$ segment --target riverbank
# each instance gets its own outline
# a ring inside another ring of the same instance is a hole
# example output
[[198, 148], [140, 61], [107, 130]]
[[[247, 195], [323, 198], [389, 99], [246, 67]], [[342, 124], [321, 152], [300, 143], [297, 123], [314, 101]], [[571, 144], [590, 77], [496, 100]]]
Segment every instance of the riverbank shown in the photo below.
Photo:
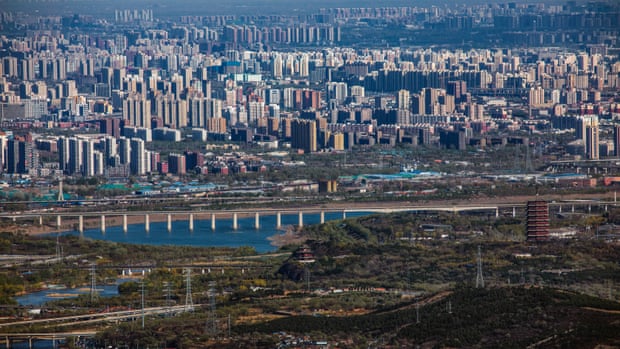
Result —
[[[386, 208], [397, 206], [444, 206], [489, 205], [519, 203], [525, 204], [528, 200], [540, 199], [552, 202], [557, 202], [574, 200], [601, 199], [613, 201], [615, 197], [613, 190], [604, 193], [590, 194], [577, 193], [569, 195], [519, 196], [512, 196], [492, 198], [481, 198], [462, 200], [383, 201], [363, 202], [335, 201], [318, 205], [303, 206], [303, 211], [336, 210], [346, 210], [361, 209], [365, 207]], [[55, 216], [48, 216], [43, 219], [43, 224], [39, 224], [39, 217], [30, 218], [30, 222], [20, 218], [16, 223], [5, 225], [5, 230], [33, 235], [57, 233], [78, 230], [79, 217], [62, 217], [60, 227], [57, 224]], [[96, 215], [97, 213], [84, 211], [83, 216], [83, 225], [85, 230], [92, 229], [101, 229], [101, 217]], [[123, 218], [120, 211], [105, 218], [105, 227], [123, 226]], [[286, 244], [286, 241], [294, 241], [299, 238], [289, 234], [276, 234], [273, 239], [274, 244]], [[126, 211], [128, 225], [145, 223], [145, 216], [134, 214]], [[150, 223], [166, 222], [168, 218], [168, 213], [151, 213], [148, 218]], [[212, 212], [202, 211], [192, 212], [194, 221], [203, 220], [210, 220]], [[186, 212], [170, 214], [171, 221], [189, 220], [189, 214]], [[232, 218], [234, 210], [216, 212], [216, 220]], [[274, 213], [274, 208], [261, 206], [247, 208], [247, 210], [254, 210], [259, 213], [269, 211], [270, 215]], [[59, 211], [57, 215], [61, 216], [65, 213], [74, 215], [82, 212], [70, 211]], [[246, 218], [254, 215], [246, 213], [244, 214], [238, 213], [238, 218]], [[295, 207], [280, 208], [284, 211], [294, 210]]]

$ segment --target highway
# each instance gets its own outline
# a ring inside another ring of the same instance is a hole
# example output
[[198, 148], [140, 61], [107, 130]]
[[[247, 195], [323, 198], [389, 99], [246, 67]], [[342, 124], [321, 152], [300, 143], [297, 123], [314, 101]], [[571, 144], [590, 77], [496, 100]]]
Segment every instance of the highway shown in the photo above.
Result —
[[[55, 217], [59, 216], [66, 217], [93, 216], [120, 216], [124, 215], [131, 216], [158, 215], [208, 215], [229, 216], [235, 213], [242, 215], [249, 215], [257, 213], [266, 215], [285, 214], [332, 212], [369, 212], [384, 213], [407, 212], [451, 212], [456, 213], [470, 211], [491, 211], [516, 208], [522, 208], [526, 207], [526, 202], [505, 202], [489, 204], [474, 203], [470, 204], [448, 204], [408, 205], [404, 202], [392, 202], [379, 205], [375, 202], [369, 203], [352, 203], [348, 205], [310, 205], [295, 207], [290, 206], [281, 208], [255, 207], [221, 210], [204, 210], [200, 209], [190, 210], [174, 210], [170, 209], [160, 210], [142, 210], [134, 211], [110, 209], [106, 210], [82, 211], [40, 211], [36, 210], [20, 212], [6, 212], [0, 213], [0, 218], [19, 219], [41, 217]], [[587, 200], [564, 200], [548, 202], [550, 207], [591, 206], [615, 206], [620, 203], [613, 201]]]
[[13, 322], [0, 323], [0, 328], [5, 328], [13, 326], [26, 326], [40, 324], [59, 326], [64, 326], [80, 324], [88, 324], [104, 322], [112, 322], [139, 317], [143, 315], [148, 316], [163, 314], [171, 314], [193, 310], [202, 306], [201, 304], [196, 304], [190, 309], [183, 305], [160, 307], [152, 307], [141, 309], [128, 310], [112, 312], [77, 315], [61, 317], [15, 321]]

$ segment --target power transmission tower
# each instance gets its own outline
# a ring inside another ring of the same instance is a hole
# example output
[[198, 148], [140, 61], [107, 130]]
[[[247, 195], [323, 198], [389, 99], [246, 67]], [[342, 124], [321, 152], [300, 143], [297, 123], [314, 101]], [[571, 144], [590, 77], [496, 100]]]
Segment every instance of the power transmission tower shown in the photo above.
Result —
[[90, 274], [91, 278], [90, 297], [91, 302], [92, 302], [96, 299], [97, 295], [96, 282], [96, 265], [93, 263], [91, 266], [91, 270]]
[[520, 156], [520, 146], [519, 144], [515, 144], [514, 148], [515, 152], [513, 160], [514, 160], [514, 165], [513, 163], [514, 171], [518, 173], [519, 173], [523, 172], [521, 171]]
[[144, 279], [142, 279], [141, 284], [141, 307], [142, 311], [141, 318], [141, 325], [144, 330], [145, 324], [145, 290], [144, 283], [145, 285]]
[[307, 291], [310, 292], [310, 271], [308, 267], [306, 267], [305, 270], [305, 277], [306, 281]]
[[532, 172], [533, 170], [533, 166], [532, 164], [530, 151], [529, 146], [529, 142], [527, 142], [526, 145], [526, 173]]
[[419, 306], [419, 302], [416, 302], [416, 323], [418, 323], [419, 325], [420, 321]]
[[57, 262], [61, 262], [62, 258], [62, 247], [59, 241], [59, 235], [61, 234], [57, 234], [56, 241], [56, 256]]
[[186, 292], [185, 307], [185, 311], [193, 311], [192, 288], [191, 290], [191, 271], [190, 267], [185, 269], [186, 281]]
[[[212, 280], [209, 284], [208, 297], [209, 295], [209, 311], [208, 318], [206, 326], [206, 331], [208, 335], [215, 337], [218, 333], [217, 325], [216, 302], [216, 291], [215, 287], [216, 283]], [[230, 323], [230, 317], [229, 320]]]
[[477, 269], [476, 284], [476, 288], [485, 288], [484, 281], [482, 267], [482, 263], [481, 250], [480, 246], [478, 246], [477, 261]]
[[163, 282], [163, 285], [166, 299], [165, 304], [166, 306], [170, 306], [171, 304], [171, 283], [166, 281], [167, 282]]

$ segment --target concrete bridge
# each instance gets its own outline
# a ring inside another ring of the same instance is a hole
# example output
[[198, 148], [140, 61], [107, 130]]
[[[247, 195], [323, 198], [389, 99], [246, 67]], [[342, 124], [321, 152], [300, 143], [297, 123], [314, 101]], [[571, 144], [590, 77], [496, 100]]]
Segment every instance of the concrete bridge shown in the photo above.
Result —
[[72, 332], [37, 333], [0, 333], [0, 338], [4, 338], [4, 348], [8, 349], [12, 348], [12, 345], [23, 342], [28, 342], [28, 348], [33, 348], [36, 341], [45, 340], [52, 341], [52, 347], [56, 348], [57, 342], [64, 341], [68, 338], [75, 337], [94, 337], [96, 333], [95, 331], [74, 331]]
[[[189, 232], [193, 232], [195, 219], [209, 219], [211, 223], [211, 229], [215, 231], [218, 219], [232, 219], [231, 228], [237, 231], [239, 217], [254, 217], [254, 227], [258, 230], [261, 226], [261, 216], [276, 216], [275, 228], [279, 230], [282, 226], [282, 215], [297, 215], [297, 226], [304, 227], [304, 215], [311, 214], [320, 214], [320, 224], [325, 223], [325, 213], [340, 213], [343, 219], [347, 219], [347, 213], [361, 212], [382, 213], [410, 212], [417, 214], [450, 213], [456, 214], [463, 213], [474, 213], [492, 215], [499, 217], [500, 215], [516, 217], [524, 214], [526, 204], [522, 202], [483, 205], [478, 204], [442, 205], [399, 205], [395, 202], [391, 205], [379, 206], [375, 203], [366, 205], [358, 204], [350, 208], [305, 207], [299, 208], [255, 208], [228, 210], [185, 210], [151, 211], [117, 211], [113, 210], [84, 212], [72, 211], [41, 212], [33, 211], [0, 214], [0, 219], [8, 219], [15, 222], [22, 221], [32, 222], [38, 220], [38, 225], [43, 225], [45, 220], [55, 219], [55, 225], [57, 230], [67, 229], [67, 225], [63, 225], [63, 221], [69, 221], [72, 229], [76, 228], [80, 233], [84, 233], [85, 219], [96, 220], [102, 233], [106, 233], [106, 225], [110, 219], [117, 223], [120, 217], [123, 232], [127, 233], [130, 216], [133, 224], [137, 222], [144, 224], [145, 232], [149, 232], [152, 218], [156, 216], [167, 223], [167, 231], [172, 233], [172, 222], [181, 219], [187, 220]], [[559, 202], [553, 201], [549, 203], [550, 211], [555, 211], [559, 213], [572, 213], [579, 212], [588, 213], [604, 211], [617, 205], [616, 201], [608, 202], [593, 200], [572, 200]]]

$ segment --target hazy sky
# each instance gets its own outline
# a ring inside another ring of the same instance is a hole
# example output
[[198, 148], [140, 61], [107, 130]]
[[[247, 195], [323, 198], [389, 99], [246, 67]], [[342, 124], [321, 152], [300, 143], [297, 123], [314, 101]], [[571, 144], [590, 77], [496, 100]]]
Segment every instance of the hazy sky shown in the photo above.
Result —
[[486, 3], [528, 2], [563, 3], [566, 1], [553, 0], [540, 1], [518, 0], [0, 0], [0, 11], [22, 11], [31, 13], [50, 14], [68, 14], [73, 13], [97, 15], [102, 17], [111, 16], [115, 9], [153, 8], [154, 16], [205, 15], [228, 14], [272, 14], [277, 13], [288, 14], [314, 12], [320, 8], [351, 7], [430, 6], [449, 6]]

